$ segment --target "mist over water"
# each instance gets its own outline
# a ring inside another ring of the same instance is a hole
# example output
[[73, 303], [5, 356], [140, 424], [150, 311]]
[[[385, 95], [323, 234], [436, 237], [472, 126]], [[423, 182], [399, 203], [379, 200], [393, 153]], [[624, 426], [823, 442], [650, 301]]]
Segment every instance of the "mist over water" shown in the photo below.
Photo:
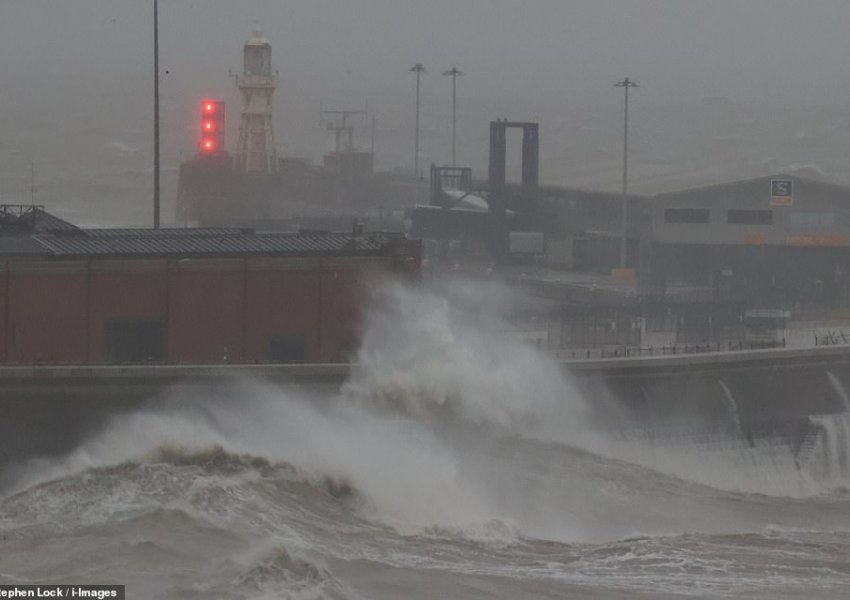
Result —
[[223, 388], [178, 386], [136, 413], [115, 417], [108, 427], [62, 459], [36, 460], [22, 466], [0, 502], [0, 580], [22, 582], [51, 578], [116, 580], [148, 597], [187, 598], [202, 592], [229, 598], [398, 598], [415, 588], [421, 598], [461, 597], [476, 585], [494, 597], [585, 596], [592, 592], [604, 597], [693, 594], [709, 597], [788, 590], [791, 597], [830, 597], [850, 583], [850, 498], [846, 495], [849, 430], [846, 415], [813, 417], [825, 433], [814, 436], [803, 466], [786, 446], [758, 444], [700, 429], [699, 421], [678, 437], [630, 427], [623, 412], [603, 398], [582, 397], [559, 366], [512, 335], [499, 317], [509, 297], [492, 284], [454, 282], [423, 290], [392, 284], [377, 292], [375, 309], [367, 318], [358, 367], [341, 390], [307, 390], [236, 379]]

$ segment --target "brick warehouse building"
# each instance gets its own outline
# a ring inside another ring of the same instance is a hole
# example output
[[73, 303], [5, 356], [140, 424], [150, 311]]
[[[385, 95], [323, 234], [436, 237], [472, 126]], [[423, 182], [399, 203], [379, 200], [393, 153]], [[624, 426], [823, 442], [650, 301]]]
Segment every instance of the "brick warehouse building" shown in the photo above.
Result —
[[41, 207], [1, 206], [0, 219], [0, 364], [86, 364], [152, 362], [183, 363], [252, 362], [345, 362], [357, 345], [359, 324], [367, 293], [377, 280], [396, 274], [418, 279], [420, 265], [419, 244], [391, 234], [264, 234], [242, 229], [80, 229], [45, 212]]

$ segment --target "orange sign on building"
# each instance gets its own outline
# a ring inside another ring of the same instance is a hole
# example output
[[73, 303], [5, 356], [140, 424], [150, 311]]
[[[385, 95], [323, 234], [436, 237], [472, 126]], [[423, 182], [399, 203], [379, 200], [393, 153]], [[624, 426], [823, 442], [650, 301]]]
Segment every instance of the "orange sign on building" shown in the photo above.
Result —
[[829, 247], [846, 246], [850, 245], [850, 239], [847, 235], [839, 234], [794, 234], [785, 236], [785, 244], [791, 246], [812, 246]]

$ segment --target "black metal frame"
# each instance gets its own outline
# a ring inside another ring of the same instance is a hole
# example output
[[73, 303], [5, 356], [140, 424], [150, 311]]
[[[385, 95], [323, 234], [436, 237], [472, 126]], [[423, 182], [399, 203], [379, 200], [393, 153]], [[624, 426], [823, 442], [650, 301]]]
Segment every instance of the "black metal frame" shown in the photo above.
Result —
[[46, 214], [44, 205], [0, 204], [0, 228], [29, 229], [34, 229], [38, 219]]
[[[497, 120], [490, 123], [490, 147], [488, 181], [489, 196], [488, 201], [495, 220], [491, 250], [497, 256], [502, 256], [508, 252], [508, 242], [507, 209], [510, 208], [518, 212], [532, 212], [536, 210], [539, 193], [539, 124], [531, 122], [515, 122], [504, 120]], [[522, 129], [522, 174], [520, 198], [512, 198], [508, 191], [506, 175], [507, 141], [507, 132], [509, 128]]]

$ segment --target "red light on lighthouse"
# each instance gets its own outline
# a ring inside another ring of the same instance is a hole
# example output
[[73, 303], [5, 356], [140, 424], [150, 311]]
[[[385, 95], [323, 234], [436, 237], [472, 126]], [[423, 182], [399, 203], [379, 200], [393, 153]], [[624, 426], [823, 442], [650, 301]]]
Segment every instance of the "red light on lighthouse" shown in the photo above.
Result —
[[211, 155], [223, 151], [224, 147], [224, 119], [225, 115], [224, 102], [210, 99], [202, 100], [200, 105], [201, 113], [201, 138], [199, 141], [199, 149], [202, 154]]

